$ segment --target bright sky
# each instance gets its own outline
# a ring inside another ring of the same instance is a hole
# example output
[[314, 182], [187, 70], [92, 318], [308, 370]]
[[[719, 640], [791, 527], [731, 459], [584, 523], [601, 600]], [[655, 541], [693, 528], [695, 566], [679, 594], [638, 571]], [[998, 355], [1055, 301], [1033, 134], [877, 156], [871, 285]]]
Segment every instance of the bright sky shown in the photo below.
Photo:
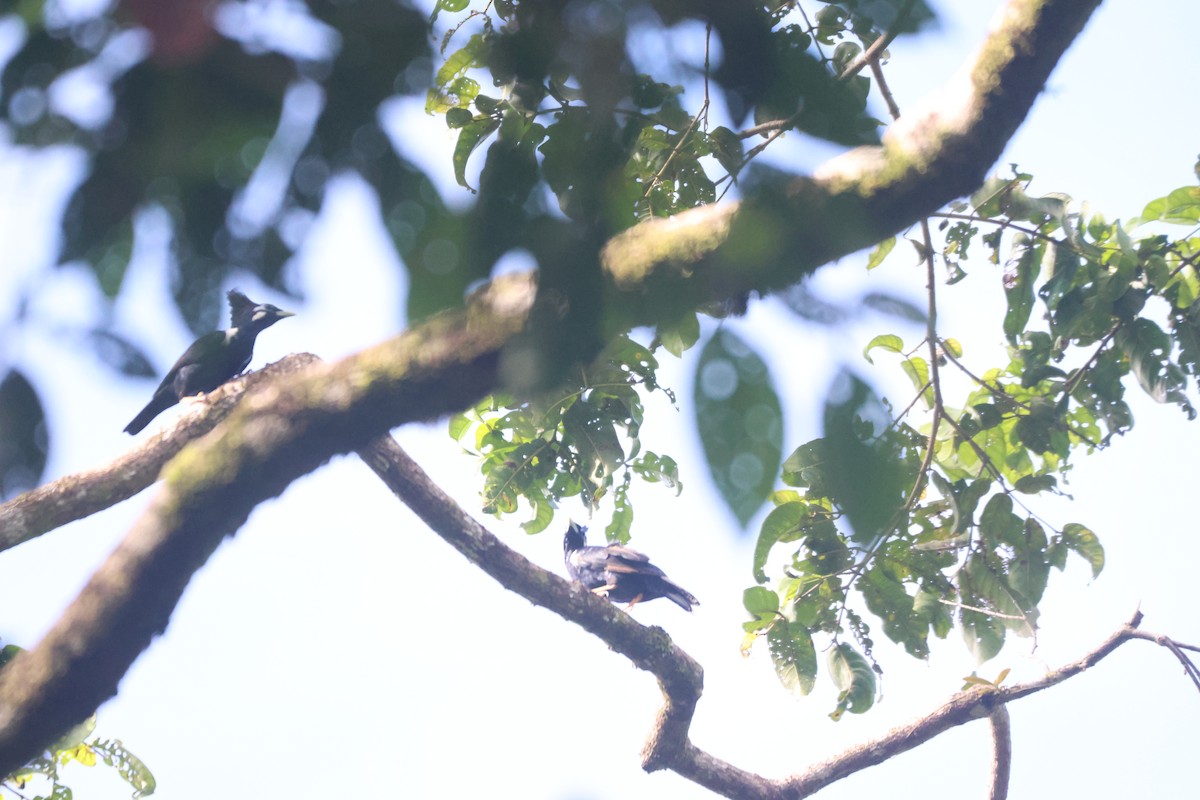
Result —
[[[166, 633], [132, 668], [117, 698], [101, 709], [99, 733], [120, 738], [155, 771], [162, 798], [379, 796], [413, 798], [470, 796], [540, 800], [699, 798], [712, 796], [671, 773], [642, 774], [637, 756], [660, 701], [655, 682], [592, 637], [500, 588], [432, 534], [353, 458], [341, 458], [263, 506], [194, 579]], [[636, 488], [634, 542], [703, 602], [692, 616], [665, 601], [636, 608], [643, 623], [661, 625], [706, 669], [706, 688], [692, 732], [696, 744], [743, 767], [781, 777], [935, 708], [973, 668], [956, 631], [924, 664], [882, 643], [883, 700], [871, 713], [833, 723], [834, 691], [822, 673], [812, 697], [796, 702], [779, 687], [764, 649], [745, 660], [737, 652], [754, 535], [736, 536], [736, 523], [715, 498], [688, 414], [692, 357], [665, 368], [682, 406], [651, 405], [645, 447], [677, 458], [685, 486], [682, 498], [656, 487]], [[1200, 10], [1184, 3], [1126, 1], [1105, 3], [1059, 70], [1005, 157], [1038, 176], [1031, 192], [1068, 191], [1114, 218], [1136, 215], [1145, 201], [1192, 182], [1200, 118], [1191, 96]], [[978, 672], [988, 678], [1011, 666], [1014, 680], [1030, 679], [1091, 649], [1141, 604], [1147, 629], [1200, 643], [1192, 585], [1182, 565], [1200, 563], [1191, 498], [1197, 430], [1174, 408], [1156, 406], [1133, 391], [1137, 430], [1103, 454], [1079, 461], [1070, 489], [1076, 501], [1035, 505], [1053, 523], [1088, 523], [1101, 536], [1110, 564], [1095, 582], [1079, 560], [1053, 579], [1044, 601], [1038, 650], [1017, 639]], [[1166, 650], [1134, 642], [1086, 675], [1013, 706], [1013, 797], [1192, 797], [1199, 698]], [[132, 445], [120, 429], [151, 394], [152, 381], [121, 381], [92, 361], [64, 330], [99, 315], [98, 290], [82, 269], [49, 270], [54, 246], [36, 222], [60, 203], [26, 189], [59, 185], [73, 167], [62, 159], [19, 156], [0, 145], [0, 241], [18, 247], [0, 279], [0, 313], [10, 314], [18, 290], [34, 286], [33, 323], [5, 337], [0, 355], [28, 371], [48, 404], [52, 429], [51, 478], [107, 462]], [[302, 350], [333, 360], [397, 332], [405, 291], [367, 191], [352, 181], [341, 182], [289, 277], [310, 301], [297, 309], [246, 279], [243, 291], [299, 312], [261, 336], [253, 367]], [[145, 505], [150, 492], [0, 556], [0, 636], [29, 647], [46, 630]], [[846, 332], [802, 326], [776, 302], [763, 302], [729, 325], [767, 351], [785, 402], [786, 451], [818, 434], [816, 416], [831, 371], [841, 364], [866, 371], [859, 352], [872, 335], [899, 327], [892, 319], [870, 318]], [[822, 797], [981, 797], [987, 783], [990, 732], [978, 722], [832, 787]], [[895, 46], [888, 75], [902, 110], [941, 83], [979, 41], [994, 3], [941, 3], [944, 29]], [[120, 328], [148, 345], [157, 368], [165, 369], [192, 339], [166, 298], [166, 241], [152, 218], [117, 311]], [[985, 362], [998, 344], [1001, 303], [995, 269], [977, 264], [968, 293], [945, 291], [940, 328]], [[478, 516], [478, 473], [474, 462], [458, 453], [441, 424], [399, 430], [397, 437], [448, 491]], [[561, 571], [561, 532], [574, 508], [566, 508], [546, 534], [528, 538], [514, 520], [485, 523], [542, 566]], [[830, 296], [858, 296], [866, 279], [859, 259], [821, 271], [815, 286]], [[411, 140], [447, 169], [451, 144], [440, 121], [417, 118]], [[127, 787], [106, 770], [68, 778], [83, 800], [126, 797]], [[880, 278], [916, 297], [915, 260], [899, 249]]]

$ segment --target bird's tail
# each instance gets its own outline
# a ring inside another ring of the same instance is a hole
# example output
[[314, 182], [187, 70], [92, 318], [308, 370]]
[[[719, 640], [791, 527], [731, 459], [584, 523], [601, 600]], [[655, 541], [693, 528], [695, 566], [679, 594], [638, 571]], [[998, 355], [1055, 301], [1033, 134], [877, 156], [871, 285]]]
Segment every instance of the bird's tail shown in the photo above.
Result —
[[693, 606], [699, 606], [699, 601], [694, 596], [675, 583], [665, 578], [660, 578], [663, 590], [662, 595], [675, 603], [685, 610], [690, 612]]
[[161, 394], [156, 393], [151, 400], [123, 430], [133, 436], [143, 430], [153, 418], [177, 402], [176, 398], [169, 393]]

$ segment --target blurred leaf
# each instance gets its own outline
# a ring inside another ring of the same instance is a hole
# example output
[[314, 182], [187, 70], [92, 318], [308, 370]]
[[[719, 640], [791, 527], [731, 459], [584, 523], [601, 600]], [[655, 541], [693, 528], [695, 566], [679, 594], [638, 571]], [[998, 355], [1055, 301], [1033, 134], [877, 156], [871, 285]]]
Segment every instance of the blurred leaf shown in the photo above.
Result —
[[997, 654], [1003, 646], [1005, 637], [1005, 627], [995, 618], [986, 614], [963, 608], [961, 615], [961, 626], [964, 639], [968, 649], [979, 663], [989, 660]]
[[1039, 274], [1040, 249], [1030, 246], [1022, 249], [1019, 256], [1009, 264], [1004, 281], [1007, 309], [1003, 324], [1003, 329], [1011, 344], [1015, 344], [1019, 335], [1024, 331], [1032, 310], [1034, 298], [1034, 284]]
[[825, 432], [824, 440], [825, 474], [829, 482], [829, 495], [843, 511], [853, 530], [853, 539], [857, 542], [870, 542], [885, 533], [894, 515], [906, 500], [906, 493], [912, 484], [912, 478], [889, 442], [883, 438], [877, 438], [876, 430], [882, 432], [888, 422], [888, 415], [872, 389], [857, 377], [843, 371], [835, 380], [826, 403], [824, 416]]
[[89, 331], [89, 340], [99, 359], [108, 366], [127, 376], [136, 377], [153, 378], [157, 376], [157, 372], [142, 351], [122, 336], [111, 330], [97, 328]]
[[857, 714], [865, 713], [873, 706], [877, 689], [875, 673], [865, 658], [852, 647], [844, 643], [840, 643], [828, 651], [828, 665], [832, 679], [840, 691], [837, 707], [830, 715], [833, 720], [838, 721], [846, 711]]
[[682, 353], [694, 345], [699, 338], [700, 334], [699, 320], [694, 312], [687, 312], [670, 323], [660, 322], [657, 329], [658, 339], [666, 350], [676, 357], [681, 357]]
[[1036, 606], [1041, 600], [1048, 582], [1050, 566], [1046, 558], [1046, 552], [1048, 541], [1043, 528], [1035, 519], [1027, 518], [1023, 527], [1023, 534], [1012, 547], [1012, 556], [1008, 565], [1008, 580], [1011, 587], [1032, 606]]
[[764, 587], [758, 586], [745, 589], [743, 597], [744, 606], [751, 615], [766, 618], [773, 617], [779, 612], [780, 602], [777, 593]]
[[876, 292], [872, 292], [865, 295], [861, 301], [863, 305], [876, 311], [907, 321], [923, 324], [926, 320], [925, 311], [908, 301], [895, 296]]
[[869, 255], [867, 263], [867, 269], [871, 270], [881, 265], [894, 248], [897, 241], [895, 235], [878, 243]]
[[1152, 201], [1146, 205], [1141, 215], [1141, 222], [1160, 221], [1184, 225], [1194, 225], [1200, 221], [1200, 186], [1185, 186], [1173, 191], [1166, 196]]
[[[867, 115], [866, 100], [870, 84], [869, 79], [859, 76], [840, 82], [818, 57], [808, 50], [813, 40], [799, 25], [787, 25], [772, 31], [776, 69], [772, 82], [755, 110], [755, 122], [759, 124], [771, 121], [788, 120], [797, 130], [844, 145], [871, 144], [879, 142], [878, 121]], [[829, 16], [838, 7], [830, 5], [818, 12], [818, 19]]]
[[48, 434], [43, 406], [35, 390], [23, 373], [16, 369], [10, 369], [0, 384], [0, 497], [11, 498], [37, 486], [42, 479], [47, 460]]
[[1094, 578], [1098, 577], [1105, 564], [1105, 557], [1104, 550], [1095, 533], [1085, 526], [1077, 523], [1070, 523], [1064, 526], [1062, 537], [1064, 544], [1084, 558], [1090, 564]]
[[813, 687], [817, 671], [816, 652], [811, 636], [803, 626], [792, 624], [781, 618], [768, 631], [767, 635], [770, 654], [778, 677], [786, 689], [797, 697], [807, 695]]
[[1182, 370], [1169, 360], [1172, 345], [1170, 339], [1152, 320], [1139, 318], [1130, 323], [1119, 327], [1114, 341], [1118, 348], [1128, 357], [1134, 373], [1145, 392], [1158, 402], [1173, 402], [1187, 410], [1191, 418], [1195, 413], [1185, 394], [1186, 380]]
[[720, 329], [704, 346], [697, 364], [694, 388], [696, 422], [711, 473], [724, 501], [744, 527], [771, 491], [781, 460], [782, 411], [766, 364], [746, 343], [726, 329]]

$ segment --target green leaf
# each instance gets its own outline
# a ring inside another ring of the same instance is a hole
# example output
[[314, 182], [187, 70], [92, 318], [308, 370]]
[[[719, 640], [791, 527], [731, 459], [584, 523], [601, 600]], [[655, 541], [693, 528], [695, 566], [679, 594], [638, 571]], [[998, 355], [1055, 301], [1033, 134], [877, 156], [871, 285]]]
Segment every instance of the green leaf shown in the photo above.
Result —
[[1022, 522], [1013, 512], [1013, 502], [1010, 496], [1003, 494], [997, 494], [992, 497], [986, 505], [980, 519], [979, 528], [986, 546], [995, 547], [1002, 544], [1010, 545], [1019, 538], [1022, 528]]
[[771, 491], [781, 461], [782, 411], [767, 365], [746, 343], [727, 329], [722, 328], [706, 343], [697, 362], [694, 385], [695, 419], [712, 476], [723, 499], [742, 525], [747, 523]]
[[1147, 204], [1141, 215], [1141, 222], [1158, 221], [1186, 225], [1195, 225], [1200, 219], [1200, 186], [1186, 186], [1175, 190], [1165, 197], [1154, 200]]
[[867, 265], [868, 270], [874, 269], [880, 265], [893, 250], [897, 241], [895, 235], [878, 243], [869, 255]]
[[869, 610], [882, 620], [885, 634], [892, 640], [904, 646], [907, 652], [917, 658], [928, 657], [927, 624], [914, 613], [914, 598], [907, 593], [904, 585], [885, 564], [877, 560], [866, 572], [859, 586]]
[[833, 720], [838, 721], [847, 710], [856, 714], [865, 713], [873, 706], [877, 690], [876, 675], [865, 658], [849, 645], [840, 643], [828, 652], [828, 666], [832, 680], [840, 691], [837, 708], [829, 715]]
[[554, 517], [554, 509], [550, 502], [540, 500], [532, 501], [535, 509], [535, 514], [534, 518], [521, 524], [521, 528], [528, 534], [534, 534], [539, 533], [546, 529]]
[[1034, 298], [1034, 285], [1039, 273], [1040, 248], [1032, 246], [1022, 247], [1019, 257], [1009, 268], [1005, 276], [1005, 293], [1007, 308], [1003, 324], [1003, 329], [1011, 344], [1016, 344], [1018, 336], [1024, 332], [1032, 310]]
[[1105, 564], [1105, 556], [1103, 548], [1094, 532], [1085, 526], [1077, 523], [1069, 523], [1063, 529], [1062, 538], [1067, 547], [1079, 554], [1091, 565], [1093, 577], [1098, 577]]
[[572, 405], [563, 416], [563, 441], [573, 446], [579, 454], [580, 476], [595, 488], [597, 496], [611, 484], [613, 471], [624, 461], [624, 453], [612, 418], [590, 403], [581, 401]]
[[1169, 360], [1172, 345], [1167, 335], [1150, 319], [1142, 317], [1120, 327], [1115, 337], [1116, 346], [1129, 358], [1131, 368], [1145, 392], [1158, 402], [1173, 402], [1190, 412], [1191, 406], [1185, 394], [1186, 379], [1181, 369]]
[[814, 686], [817, 668], [816, 651], [810, 634], [803, 626], [791, 624], [781, 618], [768, 631], [767, 635], [770, 654], [778, 677], [785, 688], [795, 696], [806, 696]]
[[501, 120], [490, 117], [484, 119], [473, 121], [460, 129], [452, 159], [456, 180], [460, 185], [474, 193], [475, 189], [469, 185], [466, 179], [465, 172], [470, 155], [481, 143], [499, 127]]
[[748, 587], [744, 592], [743, 600], [746, 610], [752, 615], [765, 618], [778, 614], [780, 606], [780, 601], [776, 592], [761, 586]]
[[687, 312], [677, 319], [669, 323], [659, 323], [657, 330], [658, 338], [666, 350], [676, 357], [681, 357], [682, 353], [694, 345], [700, 336], [700, 328], [697, 315], [692, 312]]
[[977, 662], [981, 663], [994, 657], [1003, 646], [1005, 637], [1005, 628], [999, 621], [990, 615], [963, 608], [961, 615], [961, 627], [965, 643]]
[[1047, 474], [1045, 475], [1026, 475], [1020, 478], [1015, 482], [1014, 487], [1017, 491], [1026, 494], [1036, 494], [1046, 491], [1054, 490], [1057, 486], [1057, 478], [1053, 475]]
[[892, 334], [881, 334], [874, 337], [863, 350], [863, 356], [869, 363], [874, 364], [869, 354], [873, 349], [880, 348], [896, 353], [902, 353], [904, 348], [903, 341], [899, 336]]
[[448, 432], [452, 439], [458, 442], [474, 423], [472, 419], [463, 414], [456, 414], [451, 416], [448, 425]]
[[772, 510], [764, 520], [761, 527], [753, 558], [753, 569], [755, 580], [762, 584], [768, 581], [764, 566], [772, 548], [779, 541], [794, 541], [802, 531], [801, 522], [809, 516], [808, 505], [803, 502], [790, 502], [779, 506]]
[[905, 501], [915, 475], [909, 473], [914, 465], [906, 465], [901, 457], [896, 440], [874, 432], [876, 422], [883, 429], [888, 419], [886, 410], [870, 387], [855, 376], [844, 372], [835, 379], [825, 406], [824, 475], [828, 482], [829, 496], [843, 512], [853, 531], [855, 542], [870, 542], [886, 532], [891, 521]]
[[1008, 564], [1008, 584], [1034, 607], [1040, 602], [1048, 581], [1050, 564], [1047, 562], [1046, 553], [1048, 542], [1043, 527], [1035, 520], [1031, 518], [1025, 520], [1023, 536], [1020, 542], [1013, 547], [1013, 554]]
[[633, 506], [628, 499], [628, 481], [614, 490], [614, 511], [610, 522], [605, 531], [607, 541], [626, 544], [630, 541], [632, 524], [634, 516]]
[[970, 591], [969, 605], [983, 605], [997, 612], [996, 622], [1022, 636], [1031, 636], [1035, 633], [1037, 612], [1027, 599], [1020, 596], [979, 554], [973, 554], [968, 560], [962, 571], [962, 585]]
[[935, 399], [930, 384], [930, 374], [927, 362], [919, 356], [912, 356], [901, 362], [901, 368], [909, 378], [915, 389], [919, 392], [927, 408], [933, 409]]
[[472, 121], [474, 116], [469, 109], [458, 107], [447, 109], [446, 116], [447, 127], [454, 129], [464, 127]]
[[797, 447], [782, 465], [782, 480], [787, 485], [797, 487], [808, 488], [814, 496], [828, 496], [829, 490], [824, 472], [826, 463], [825, 444], [824, 439], [816, 439]]

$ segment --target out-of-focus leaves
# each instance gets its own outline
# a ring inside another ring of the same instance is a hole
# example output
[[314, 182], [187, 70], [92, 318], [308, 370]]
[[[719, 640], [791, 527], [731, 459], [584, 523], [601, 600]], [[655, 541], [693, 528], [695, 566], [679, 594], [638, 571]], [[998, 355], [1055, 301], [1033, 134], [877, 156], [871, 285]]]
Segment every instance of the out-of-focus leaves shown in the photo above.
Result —
[[817, 670], [816, 652], [812, 638], [807, 629], [800, 625], [790, 623], [785, 619], [779, 618], [768, 630], [767, 635], [770, 654], [778, 677], [786, 689], [797, 697], [807, 695], [813, 688]]
[[1094, 532], [1085, 526], [1077, 523], [1069, 523], [1063, 529], [1062, 538], [1063, 542], [1067, 547], [1080, 555], [1089, 563], [1094, 578], [1099, 576], [1105, 565], [1105, 555], [1104, 550], [1098, 538]]
[[1170, 360], [1171, 343], [1168, 337], [1152, 320], [1140, 318], [1118, 329], [1115, 339], [1116, 346], [1124, 352], [1140, 385], [1157, 402], [1171, 402], [1179, 405], [1186, 410], [1191, 418], [1197, 416], [1185, 393], [1186, 379], [1181, 369]]
[[909, 322], [924, 323], [926, 319], [926, 313], [916, 305], [902, 298], [880, 292], [871, 292], [863, 296], [862, 301], [863, 305], [874, 310]]
[[873, 706], [877, 689], [876, 676], [869, 663], [861, 654], [848, 644], [840, 643], [830, 649], [827, 659], [831, 677], [840, 692], [836, 709], [829, 715], [833, 720], [838, 721], [846, 711], [857, 714], [865, 713]]
[[157, 373], [150, 361], [139, 348], [122, 336], [111, 330], [97, 328], [88, 332], [88, 339], [98, 357], [103, 363], [127, 376], [133, 377], [152, 378], [156, 377]]
[[871, 270], [881, 265], [894, 248], [896, 243], [896, 237], [892, 236], [880, 242], [871, 252], [868, 258], [867, 269]]
[[887, 415], [871, 388], [856, 376], [843, 372], [835, 381], [825, 408], [825, 474], [829, 482], [829, 495], [844, 512], [853, 529], [853, 539], [858, 542], [869, 542], [884, 533], [896, 512], [905, 501], [905, 492], [912, 486], [912, 477], [899, 455], [885, 439], [875, 438], [887, 422]]
[[[772, 31], [775, 60], [778, 67], [772, 83], [755, 110], [755, 122], [759, 124], [772, 121], [785, 120], [796, 128], [812, 135], [845, 145], [877, 143], [879, 122], [866, 113], [866, 101], [870, 81], [862, 75], [840, 82], [810, 49], [812, 38], [799, 25], [789, 25]], [[827, 5], [823, 12], [836, 7]]]
[[781, 459], [782, 409], [766, 364], [747, 344], [729, 330], [721, 329], [705, 344], [697, 364], [694, 388], [696, 422], [711, 473], [724, 501], [744, 526], [770, 492]]
[[0, 383], [0, 498], [9, 499], [38, 485], [42, 478], [47, 459], [48, 439], [44, 409], [35, 389], [22, 372], [11, 368]]
[[1173, 191], [1166, 196], [1152, 201], [1146, 205], [1141, 215], [1141, 222], [1160, 221], [1183, 225], [1195, 225], [1200, 219], [1200, 186], [1185, 186]]

